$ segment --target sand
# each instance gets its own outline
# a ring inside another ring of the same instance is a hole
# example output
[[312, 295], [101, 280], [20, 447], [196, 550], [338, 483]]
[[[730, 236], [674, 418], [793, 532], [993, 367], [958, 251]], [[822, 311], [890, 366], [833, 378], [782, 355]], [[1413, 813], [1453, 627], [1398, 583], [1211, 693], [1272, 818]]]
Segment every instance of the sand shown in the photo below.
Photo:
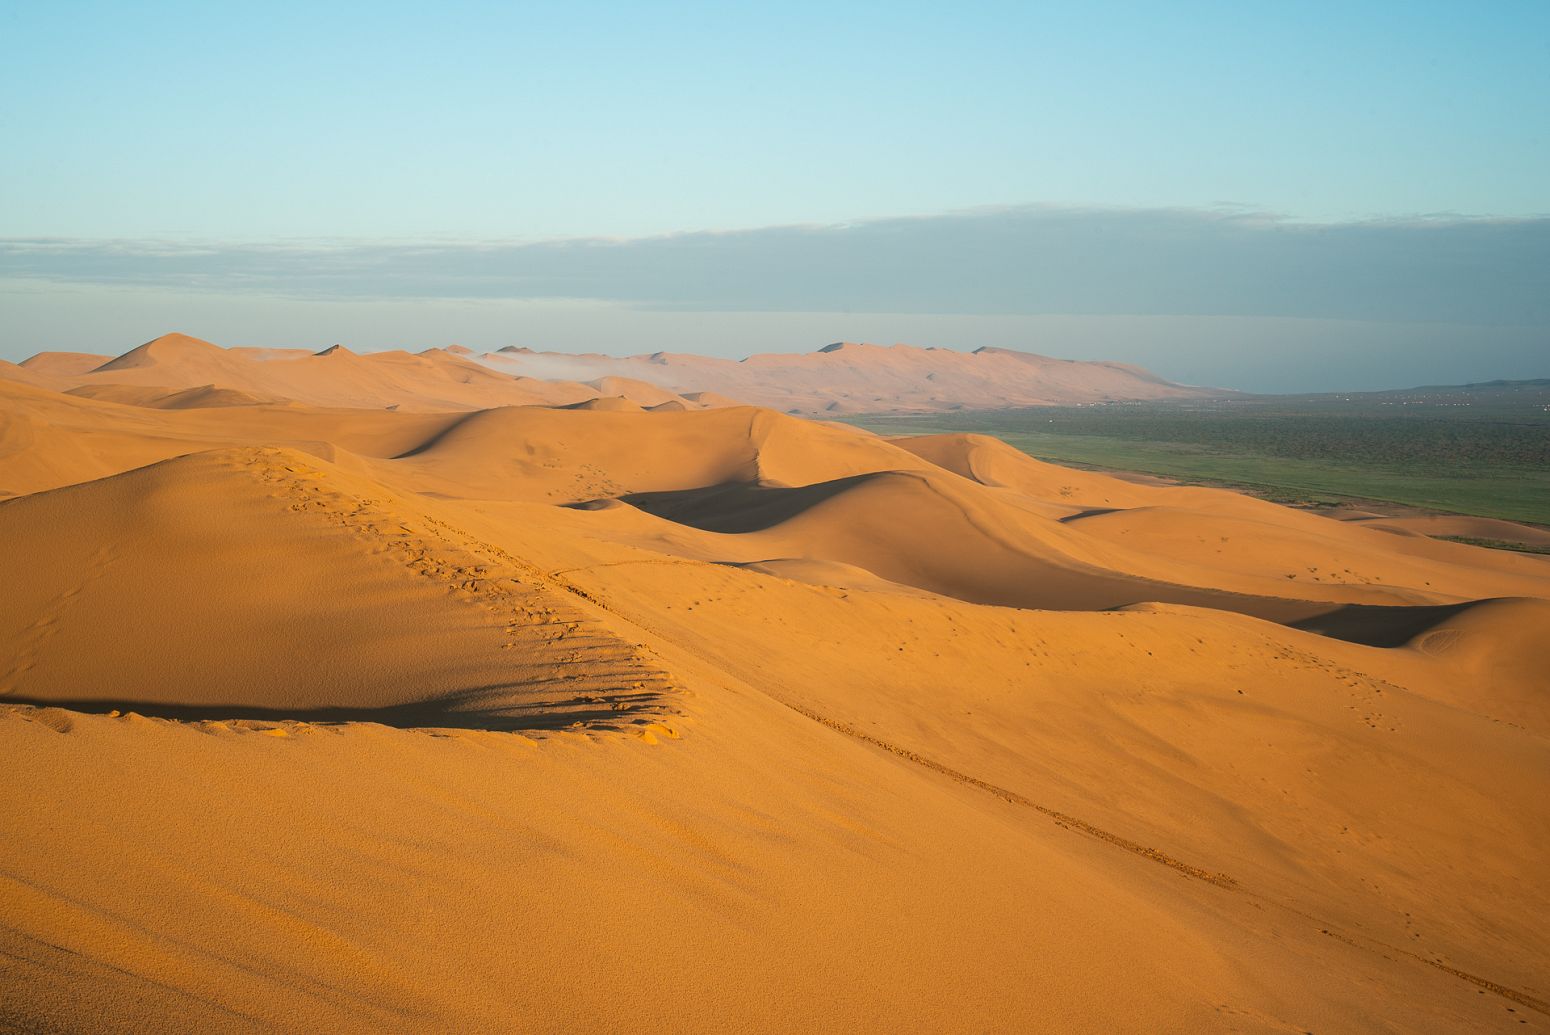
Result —
[[[1550, 1026], [1550, 881], [1550, 559], [1439, 541], [1390, 521], [1335, 520], [1221, 490], [1143, 485], [1041, 463], [978, 435], [889, 440], [756, 407], [663, 399], [618, 380], [526, 405], [339, 406], [388, 382], [426, 403], [445, 394], [456, 351], [398, 359], [209, 351], [177, 342], [111, 360], [31, 363], [0, 379], [0, 543], [0, 1026], [26, 1031], [485, 1030], [1526, 1031]], [[295, 385], [205, 376], [296, 363]]]
[[862, 343], [835, 343], [806, 354], [757, 354], [738, 360], [663, 352], [623, 357], [550, 353], [510, 347], [479, 357], [488, 366], [538, 377], [582, 378], [595, 385], [612, 380], [649, 381], [702, 405], [724, 405], [733, 400], [814, 417], [859, 412], [938, 412], [950, 410], [1200, 397], [1230, 393], [1175, 384], [1137, 366], [1113, 362], [1064, 360], [1007, 349], [983, 348], [970, 352], [905, 345], [882, 346]]
[[[282, 399], [311, 405], [435, 412], [530, 404], [566, 404], [618, 394], [650, 406], [674, 400], [691, 410], [702, 406], [649, 384], [622, 378], [605, 379], [594, 385], [517, 376], [473, 360], [467, 350], [427, 349], [417, 353], [391, 351], [357, 354], [339, 344], [316, 352], [300, 349], [228, 348], [175, 332], [158, 338], [115, 358], [75, 353], [39, 353], [12, 371], [0, 368], [0, 379], [9, 378], [134, 405], [165, 406], [237, 405]], [[220, 391], [219, 401], [189, 397], [169, 404], [170, 390]]]

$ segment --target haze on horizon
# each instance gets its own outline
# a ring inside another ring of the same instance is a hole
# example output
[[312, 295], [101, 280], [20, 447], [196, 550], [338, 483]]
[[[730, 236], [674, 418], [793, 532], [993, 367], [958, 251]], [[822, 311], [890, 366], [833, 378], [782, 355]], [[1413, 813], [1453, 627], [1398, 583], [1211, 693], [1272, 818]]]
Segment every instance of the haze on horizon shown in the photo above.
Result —
[[87, 3], [10, 8], [0, 16], [0, 111], [10, 144], [0, 174], [0, 359], [49, 348], [117, 352], [174, 328], [227, 344], [347, 344], [358, 349], [449, 344], [631, 353], [668, 349], [737, 357], [760, 351], [806, 351], [840, 338], [957, 347], [997, 346], [1140, 363], [1173, 380], [1265, 391], [1357, 389], [1550, 375], [1550, 65], [1544, 49], [1550, 10], [1537, 3], [1305, 5], [1275, 13], [1225, 4], [1098, 5], [1060, 12], [992, 2], [949, 13], [924, 5], [724, 11], [688, 5], [452, 5], [431, 18], [406, 4], [320, 11], [298, 4], [249, 9]]

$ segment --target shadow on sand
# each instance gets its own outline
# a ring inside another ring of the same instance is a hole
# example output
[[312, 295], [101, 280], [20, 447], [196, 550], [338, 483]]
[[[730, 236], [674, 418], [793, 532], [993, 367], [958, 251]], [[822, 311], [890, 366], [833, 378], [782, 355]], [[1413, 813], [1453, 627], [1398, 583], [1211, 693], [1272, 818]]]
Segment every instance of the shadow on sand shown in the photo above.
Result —
[[1385, 648], [1402, 646], [1441, 623], [1473, 607], [1482, 601], [1471, 601], [1449, 605], [1405, 605], [1401, 606], [1353, 604], [1341, 606], [1312, 617], [1289, 624], [1294, 628], [1353, 643]]
[[372, 723], [402, 729], [453, 729], [510, 732], [558, 730], [575, 726], [614, 726], [639, 724], [663, 713], [658, 694], [622, 692], [558, 700], [510, 701], [468, 707], [465, 694], [432, 701], [375, 707], [276, 708], [237, 704], [206, 704], [163, 702], [125, 698], [79, 698], [0, 695], [0, 705], [61, 709], [88, 714], [128, 713], [183, 722], [220, 721], [303, 722], [315, 724]]

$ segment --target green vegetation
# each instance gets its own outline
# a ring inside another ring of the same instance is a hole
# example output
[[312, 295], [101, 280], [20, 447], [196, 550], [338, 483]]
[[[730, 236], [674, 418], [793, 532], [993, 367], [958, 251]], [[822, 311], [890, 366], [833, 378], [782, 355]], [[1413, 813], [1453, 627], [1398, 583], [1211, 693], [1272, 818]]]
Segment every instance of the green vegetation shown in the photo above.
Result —
[[926, 434], [953, 431], [994, 435], [1037, 458], [1074, 466], [1147, 473], [1195, 483], [1242, 488], [1282, 502], [1314, 505], [1361, 500], [1383, 501], [1445, 511], [1550, 525], [1550, 390], [1541, 383], [1532, 390], [1488, 386], [1332, 396], [1246, 397], [1171, 403], [1115, 403], [1088, 406], [855, 417], [850, 421], [885, 435]]
[[1550, 555], [1550, 547], [1532, 545], [1497, 539], [1468, 536], [1438, 536], [1434, 538], [1463, 544], [1516, 552]]

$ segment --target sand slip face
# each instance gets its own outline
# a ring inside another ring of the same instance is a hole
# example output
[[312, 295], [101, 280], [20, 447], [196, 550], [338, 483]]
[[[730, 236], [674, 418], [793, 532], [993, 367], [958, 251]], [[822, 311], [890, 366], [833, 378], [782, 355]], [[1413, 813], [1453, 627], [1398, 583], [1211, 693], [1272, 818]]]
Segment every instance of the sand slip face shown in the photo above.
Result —
[[324, 408], [296, 402], [147, 406], [184, 388], [143, 383], [136, 402], [0, 379], [0, 689], [0, 1019], [18, 1030], [948, 1030], [1527, 1031], [1550, 1022], [1543, 861], [1549, 851], [1550, 562], [1333, 521], [1216, 490], [1160, 489], [1052, 467], [971, 435], [891, 442], [746, 406], [684, 412], [530, 406], [444, 413]]

